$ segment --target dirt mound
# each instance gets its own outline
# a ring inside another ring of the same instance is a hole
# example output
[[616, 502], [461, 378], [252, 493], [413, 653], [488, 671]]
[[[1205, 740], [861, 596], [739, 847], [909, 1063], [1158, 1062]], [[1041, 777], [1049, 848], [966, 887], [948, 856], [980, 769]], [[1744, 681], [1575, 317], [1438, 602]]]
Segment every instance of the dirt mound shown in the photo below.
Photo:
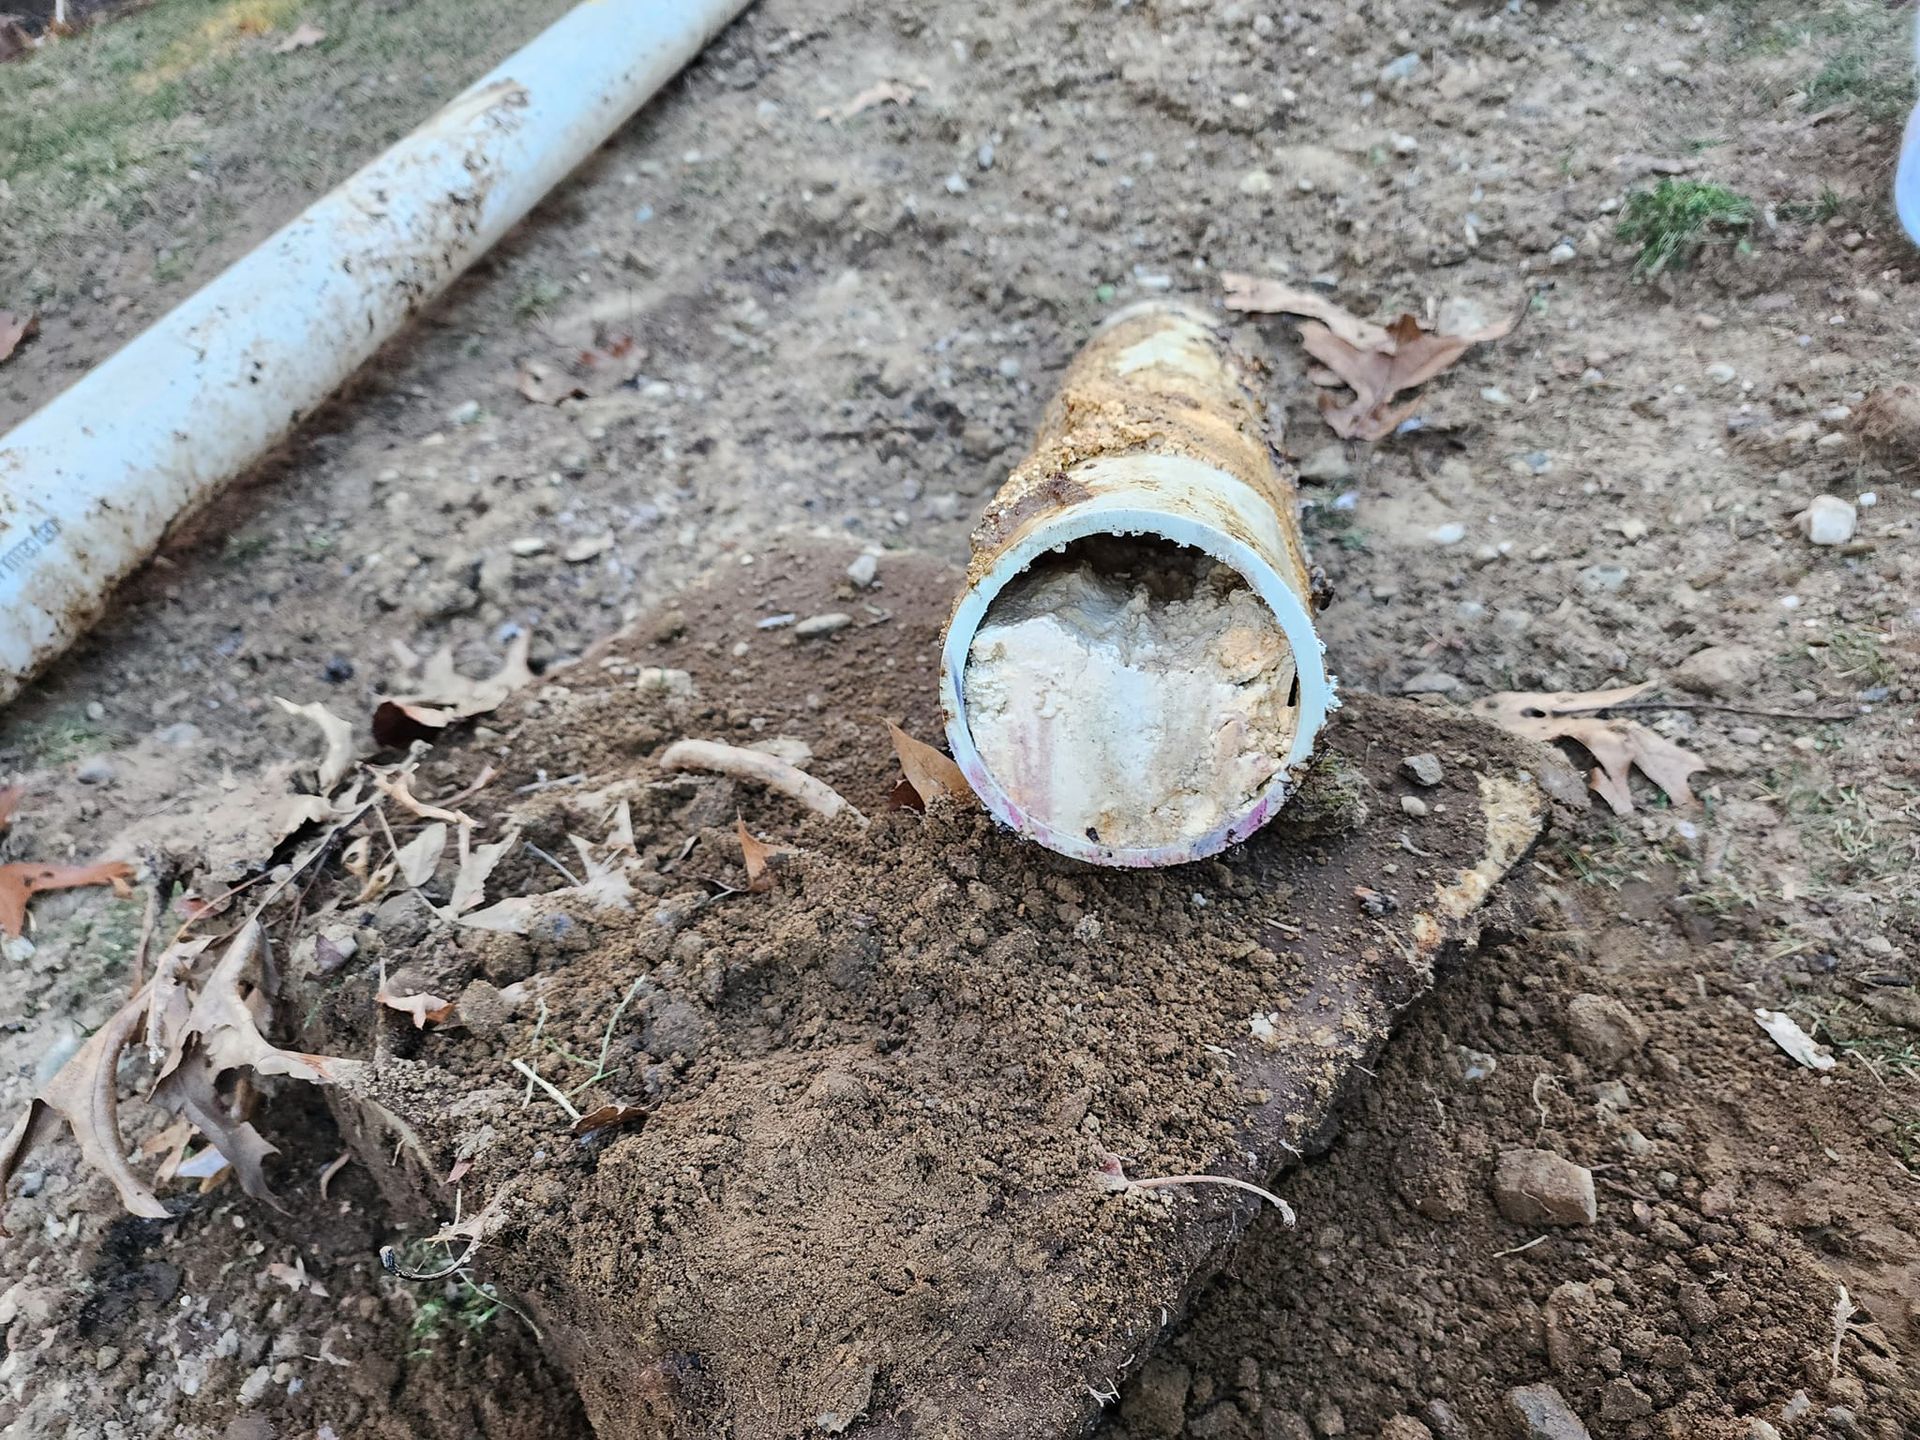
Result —
[[[355, 964], [328, 983], [305, 1042], [346, 1055], [383, 1051], [374, 1107], [347, 1111], [362, 1157], [401, 1203], [485, 1211], [485, 1266], [528, 1303], [574, 1375], [602, 1436], [729, 1429], [732, 1434], [1067, 1434], [1172, 1317], [1253, 1211], [1252, 1199], [1211, 1188], [1147, 1194], [1113, 1178], [1208, 1173], [1260, 1180], [1323, 1138], [1330, 1104], [1376, 1052], [1399, 1012], [1491, 917], [1481, 903], [1545, 824], [1541, 751], [1437, 709], [1363, 699], [1342, 716], [1289, 817], [1219, 861], [1163, 872], [1099, 871], [1022, 843], [971, 809], [884, 809], [897, 770], [880, 721], [897, 716], [926, 736], [938, 627], [956, 572], [929, 561], [889, 555], [870, 599], [841, 581], [846, 551], [773, 546], [511, 704], [470, 740], [438, 751], [426, 770], [451, 790], [489, 761], [500, 775], [463, 808], [517, 840], [492, 873], [487, 898], [531, 896], [506, 934], [439, 919], [454, 868], [372, 908], [320, 903], [317, 924], [352, 929]], [[824, 821], [757, 787], [708, 775], [662, 774], [653, 757], [680, 736], [811, 751], [807, 767], [873, 816]], [[458, 996], [462, 1023], [427, 1032], [372, 1001], [382, 971], [390, 992]], [[790, 847], [766, 893], [751, 893], [734, 821]], [[1445, 778], [1403, 808], [1402, 756], [1438, 755]], [[632, 1106], [627, 1123], [576, 1139], [554, 1091], [576, 1111]], [[827, 613], [850, 623], [761, 630], [764, 617]], [[617, 845], [568, 845], [614, 827]]]

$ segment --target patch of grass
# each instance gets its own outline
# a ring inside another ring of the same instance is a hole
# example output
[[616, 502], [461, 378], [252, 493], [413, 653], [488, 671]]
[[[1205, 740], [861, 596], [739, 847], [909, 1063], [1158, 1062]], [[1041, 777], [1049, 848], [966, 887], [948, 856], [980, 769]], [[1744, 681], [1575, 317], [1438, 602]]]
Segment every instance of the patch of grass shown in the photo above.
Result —
[[1830, 186], [1823, 186], [1818, 199], [1810, 202], [1796, 201], [1783, 202], [1776, 207], [1776, 212], [1782, 219], [1823, 224], [1842, 214], [1850, 203]]
[[1915, 825], [1916, 802], [1912, 788], [1891, 782], [1878, 785], [1870, 795], [1858, 785], [1841, 784], [1812, 776], [1798, 766], [1769, 776], [1768, 794], [1799, 831], [1815, 882], [1824, 888], [1861, 890], [1885, 903], [1901, 906], [1912, 903], [1920, 892], [1920, 828]]
[[27, 757], [28, 764], [35, 767], [49, 767], [67, 764], [108, 747], [110, 740], [106, 733], [82, 716], [68, 714], [22, 728], [16, 748]]
[[1853, 104], [1869, 120], [1886, 121], [1906, 114], [1914, 100], [1914, 57], [1908, 41], [1908, 22], [1906, 8], [1882, 8], [1885, 24], [1863, 24], [1853, 32], [1806, 85], [1806, 107], [1815, 111], [1841, 104]]
[[1842, 628], [1830, 632], [1825, 645], [1816, 648], [1817, 657], [1827, 671], [1852, 687], [1891, 686], [1898, 677], [1899, 670], [1884, 654], [1881, 635], [1873, 631]]
[[552, 311], [566, 295], [566, 287], [544, 275], [537, 275], [530, 278], [519, 287], [515, 294], [512, 304], [514, 316], [523, 322], [538, 319]]
[[1652, 276], [1671, 266], [1684, 266], [1705, 244], [1741, 242], [1756, 213], [1753, 201], [1715, 183], [1663, 179], [1652, 191], [1638, 191], [1629, 197], [1617, 233], [1620, 239], [1639, 245], [1634, 267], [1637, 274]]
[[1920, 1077], [1920, 1046], [1915, 1043], [1911, 1032], [1889, 1025], [1860, 1003], [1841, 996], [1799, 997], [1786, 1006], [1812, 1035], [1835, 1052], [1857, 1059], [1883, 1081], [1891, 1077], [1910, 1078]]
[[1311, 538], [1329, 542], [1350, 553], [1366, 553], [1369, 549], [1369, 541], [1365, 531], [1357, 526], [1353, 512], [1334, 508], [1329, 505], [1311, 505], [1302, 514], [1303, 527]]
[[428, 1354], [434, 1344], [451, 1333], [482, 1334], [504, 1309], [503, 1303], [486, 1288], [466, 1278], [463, 1273], [443, 1292], [419, 1303], [410, 1327], [410, 1335], [418, 1348], [413, 1351], [414, 1356]]

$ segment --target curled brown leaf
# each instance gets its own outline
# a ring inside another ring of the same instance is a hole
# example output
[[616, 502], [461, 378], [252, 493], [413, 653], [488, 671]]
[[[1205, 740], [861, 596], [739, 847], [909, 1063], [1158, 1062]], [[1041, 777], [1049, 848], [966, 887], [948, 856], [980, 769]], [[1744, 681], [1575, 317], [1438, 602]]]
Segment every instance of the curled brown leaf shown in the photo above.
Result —
[[1695, 803], [1687, 778], [1708, 765], [1703, 758], [1637, 721], [1601, 717], [1600, 712], [1640, 696], [1651, 683], [1594, 692], [1517, 692], [1494, 694], [1473, 702], [1473, 710], [1502, 728], [1545, 743], [1566, 738], [1585, 748], [1596, 763], [1589, 775], [1589, 784], [1619, 816], [1633, 811], [1629, 772], [1637, 767], [1681, 808]]
[[970, 804], [976, 802], [974, 793], [959, 766], [943, 752], [910, 736], [890, 719], [887, 726], [905, 778], [924, 804], [943, 797]]

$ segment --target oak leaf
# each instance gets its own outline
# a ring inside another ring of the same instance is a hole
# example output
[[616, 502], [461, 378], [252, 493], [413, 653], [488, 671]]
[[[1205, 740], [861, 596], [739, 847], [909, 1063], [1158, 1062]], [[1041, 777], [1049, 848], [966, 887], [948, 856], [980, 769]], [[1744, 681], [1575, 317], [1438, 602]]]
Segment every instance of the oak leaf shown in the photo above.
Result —
[[1665, 792], [1677, 808], [1694, 804], [1687, 777], [1708, 766], [1705, 759], [1633, 720], [1601, 717], [1598, 713], [1636, 698], [1652, 686], [1648, 683], [1595, 692], [1520, 692], [1489, 695], [1473, 703], [1472, 710], [1504, 729], [1539, 741], [1572, 740], [1587, 750], [1596, 763], [1588, 784], [1619, 816], [1632, 812], [1629, 772], [1636, 767]]

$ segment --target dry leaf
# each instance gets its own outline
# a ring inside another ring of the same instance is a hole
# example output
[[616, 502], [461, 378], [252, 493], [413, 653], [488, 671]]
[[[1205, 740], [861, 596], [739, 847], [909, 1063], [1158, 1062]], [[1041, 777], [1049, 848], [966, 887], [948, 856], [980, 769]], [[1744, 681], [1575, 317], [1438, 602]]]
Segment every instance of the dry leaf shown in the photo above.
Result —
[[910, 104], [915, 92], [911, 86], [891, 81], [882, 81], [860, 92], [838, 106], [829, 105], [818, 108], [815, 113], [816, 120], [844, 121], [853, 118], [867, 110], [884, 104], [905, 105]]
[[794, 853], [790, 847], [771, 846], [753, 836], [744, 824], [744, 820], [736, 816], [736, 829], [743, 856], [743, 863], [748, 880], [748, 893], [765, 893], [773, 889], [777, 877], [769, 865], [770, 858]]
[[571, 1133], [577, 1136], [584, 1136], [608, 1129], [644, 1121], [649, 1113], [641, 1107], [616, 1103], [612, 1103], [597, 1108], [583, 1115], [572, 1124]]
[[4, 1186], [28, 1151], [52, 1134], [61, 1118], [71, 1129], [87, 1162], [114, 1185], [129, 1213], [146, 1218], [166, 1218], [170, 1212], [132, 1171], [117, 1126], [117, 1064], [121, 1053], [144, 1019], [149, 991], [144, 987], [95, 1032], [40, 1089], [0, 1145], [0, 1186]]
[[420, 833], [397, 851], [395, 858], [400, 874], [410, 886], [417, 889], [432, 877], [445, 851], [449, 830], [445, 823], [436, 821], [423, 828]]
[[38, 327], [37, 317], [32, 311], [22, 314], [0, 309], [0, 362], [4, 362], [13, 355], [21, 344], [35, 333]]
[[1819, 1071], [1832, 1070], [1838, 1063], [1827, 1047], [1818, 1044], [1790, 1015], [1764, 1008], [1756, 1008], [1753, 1013], [1757, 1022], [1783, 1051], [1804, 1067]]
[[310, 23], [304, 22], [272, 48], [272, 53], [281, 55], [316, 46], [327, 38], [327, 31]]
[[406, 995], [396, 995], [388, 992], [383, 984], [377, 994], [377, 1001], [386, 1007], [412, 1016], [416, 1029], [424, 1029], [430, 1024], [441, 1024], [451, 1016], [456, 1003], [425, 992]]
[[212, 944], [212, 937], [197, 937], [172, 944], [156, 959], [146, 1020], [146, 1047], [150, 1061], [157, 1069], [176, 1048], [184, 1044], [184, 1027], [191, 1008], [191, 997], [184, 984], [198, 956]]
[[24, 930], [28, 900], [32, 895], [46, 891], [110, 884], [121, 898], [130, 898], [133, 868], [125, 862], [113, 861], [87, 866], [56, 866], [21, 861], [0, 866], [0, 931], [17, 938]]
[[1507, 730], [1543, 742], [1570, 738], [1588, 751], [1597, 765], [1588, 778], [1591, 786], [1619, 816], [1633, 811], [1629, 772], [1635, 766], [1666, 793], [1677, 808], [1692, 805], [1694, 798], [1686, 781], [1693, 772], [1708, 767], [1705, 760], [1649, 728], [1631, 720], [1599, 718], [1598, 712], [1635, 698], [1650, 687], [1650, 683], [1596, 692], [1509, 693], [1490, 695], [1473, 703], [1472, 710]]
[[471, 827], [462, 827], [459, 833], [459, 863], [446, 912], [450, 918], [458, 917], [479, 906], [483, 900], [487, 880], [500, 861], [518, 842], [520, 833], [517, 827], [512, 829], [498, 842], [470, 848]]
[[1225, 291], [1224, 304], [1227, 309], [1249, 313], [1279, 313], [1305, 317], [1321, 322], [1339, 338], [1361, 349], [1383, 349], [1389, 344], [1388, 332], [1382, 327], [1354, 316], [1322, 295], [1293, 288], [1275, 280], [1234, 273], [1224, 273], [1221, 278]]
[[264, 1037], [243, 989], [250, 967], [264, 963], [267, 939], [258, 919], [246, 923], [197, 994], [182, 1029], [182, 1040], [169, 1055], [162, 1079], [182, 1064], [188, 1045], [203, 1053], [216, 1076], [230, 1069], [247, 1067], [262, 1075], [280, 1074], [318, 1084], [344, 1083], [359, 1077], [361, 1062], [279, 1049]]
[[263, 1170], [265, 1157], [279, 1152], [248, 1121], [233, 1119], [218, 1091], [217, 1076], [206, 1056], [197, 1051], [155, 1086], [153, 1101], [180, 1114], [205, 1136], [220, 1157], [233, 1169], [247, 1195], [273, 1203], [274, 1197]]
[[451, 650], [445, 648], [428, 661], [412, 693], [383, 699], [376, 708], [372, 723], [374, 738], [382, 747], [403, 748], [415, 739], [434, 740], [442, 729], [456, 721], [492, 711], [510, 695], [535, 679], [529, 665], [530, 636], [523, 634], [514, 639], [499, 670], [482, 680], [469, 680], [454, 669]]
[[1303, 347], [1356, 393], [1353, 400], [1343, 405], [1326, 393], [1319, 397], [1320, 410], [1330, 427], [1341, 437], [1377, 440], [1393, 433], [1417, 408], [1417, 401], [1395, 408], [1390, 403], [1398, 394], [1426, 382], [1456, 362], [1470, 346], [1505, 336], [1515, 322], [1510, 318], [1466, 335], [1442, 335], [1423, 331], [1414, 316], [1404, 314], [1387, 330], [1387, 348], [1362, 348], [1341, 337], [1323, 323], [1309, 322], [1299, 329]]
[[352, 726], [317, 702], [299, 706], [276, 695], [275, 702], [286, 713], [308, 719], [320, 729], [325, 741], [325, 753], [315, 769], [320, 795], [330, 794], [347, 773], [354, 761], [354, 747]]
[[586, 398], [589, 392], [581, 385], [563, 373], [559, 367], [548, 362], [536, 359], [529, 359], [521, 363], [515, 375], [514, 385], [518, 392], [530, 402], [543, 405], [556, 405], [567, 399]]
[[966, 803], [975, 803], [974, 794], [959, 766], [944, 753], [908, 735], [894, 722], [888, 720], [887, 725], [905, 777], [924, 804], [940, 797], [947, 797]]

